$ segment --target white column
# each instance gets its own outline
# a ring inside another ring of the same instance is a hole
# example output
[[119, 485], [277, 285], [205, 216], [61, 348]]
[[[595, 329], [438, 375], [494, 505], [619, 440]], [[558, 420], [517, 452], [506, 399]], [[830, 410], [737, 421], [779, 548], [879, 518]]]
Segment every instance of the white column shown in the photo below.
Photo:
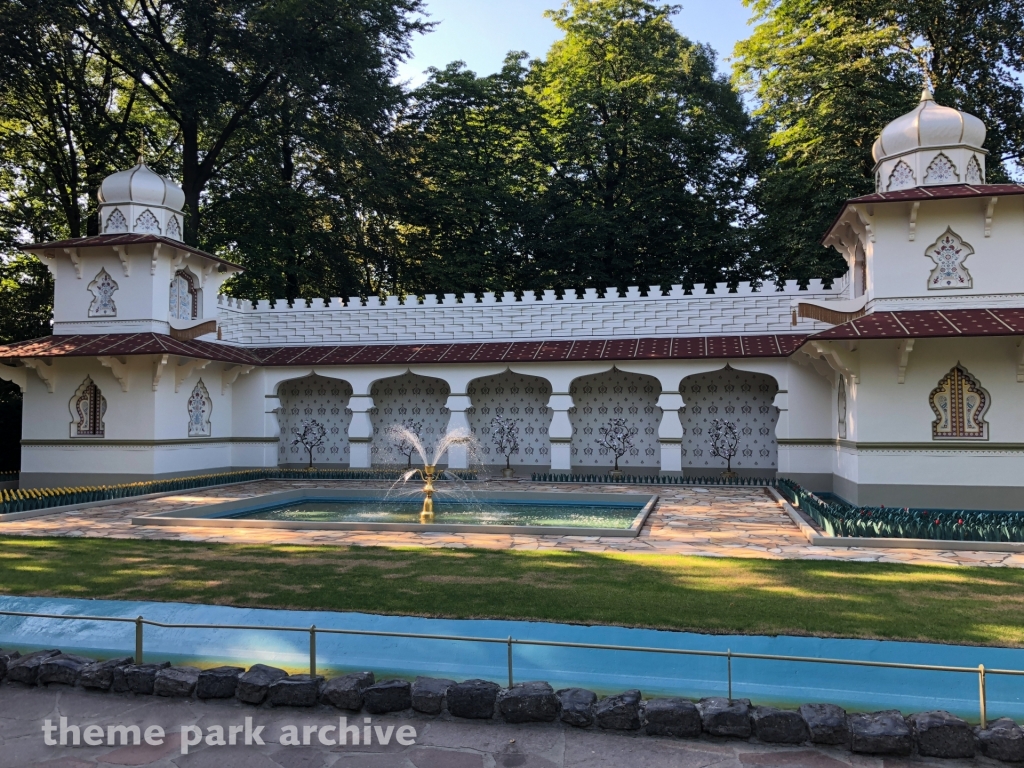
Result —
[[686, 406], [679, 392], [662, 392], [657, 403], [658, 407], [662, 409], [662, 417], [659, 427], [658, 437], [661, 451], [660, 469], [664, 472], [682, 472], [681, 447], [683, 435], [683, 430], [679, 416], [679, 410]]
[[349, 401], [348, 408], [353, 412], [348, 431], [349, 453], [350, 457], [349, 466], [353, 468], [370, 468], [372, 464], [372, 450], [373, 429], [369, 411], [375, 406], [372, 397], [368, 395], [353, 395]]
[[[276, 394], [264, 396], [264, 435], [268, 437], [277, 436], [281, 442], [286, 442], [289, 436], [281, 434], [281, 425], [279, 415], [282, 409], [280, 397]], [[264, 454], [264, 466], [272, 467], [277, 466], [280, 459], [279, 444], [269, 444]], [[271, 456], [271, 448], [273, 453]]]
[[551, 395], [547, 407], [553, 411], [549, 432], [551, 470], [571, 470], [571, 445], [573, 430], [567, 411], [575, 406], [572, 397], [569, 393], [557, 393]]
[[[470, 431], [470, 427], [466, 414], [466, 410], [472, 407], [471, 398], [466, 394], [454, 395], [448, 397], [446, 405], [450, 412], [450, 416], [447, 428], [448, 433], [459, 429]], [[469, 465], [467, 447], [463, 445], [453, 445], [447, 451], [448, 467], [452, 469], [467, 469]]]

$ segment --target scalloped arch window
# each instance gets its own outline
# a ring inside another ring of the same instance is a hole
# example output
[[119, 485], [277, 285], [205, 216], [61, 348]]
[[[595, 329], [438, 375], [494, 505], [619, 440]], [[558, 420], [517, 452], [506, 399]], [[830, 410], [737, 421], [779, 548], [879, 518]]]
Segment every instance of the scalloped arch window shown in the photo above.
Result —
[[990, 396], [977, 379], [958, 363], [939, 383], [931, 393], [929, 403], [936, 416], [932, 426], [932, 436], [934, 440], [954, 439], [973, 440], [988, 440], [988, 424], [984, 417], [991, 403]]
[[212, 402], [209, 393], [201, 378], [190, 395], [187, 406], [189, 419], [188, 426], [188, 437], [205, 437], [211, 435], [211, 424]]
[[72, 419], [71, 426], [71, 437], [104, 437], [105, 428], [104, 420], [107, 404], [100, 390], [88, 375], [74, 394], [70, 402], [70, 407]]

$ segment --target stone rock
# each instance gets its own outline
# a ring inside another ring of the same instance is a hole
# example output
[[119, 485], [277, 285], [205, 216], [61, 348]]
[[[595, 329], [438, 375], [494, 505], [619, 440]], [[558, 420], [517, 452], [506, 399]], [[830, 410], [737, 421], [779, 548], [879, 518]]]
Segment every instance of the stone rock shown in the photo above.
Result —
[[699, 700], [697, 706], [701, 714], [704, 731], [715, 736], [721, 736], [743, 738], [749, 738], [751, 734], [750, 711], [750, 701], [746, 699], [729, 699], [722, 697], [710, 697]]
[[913, 738], [902, 714], [897, 709], [870, 713], [860, 713], [847, 716], [850, 735], [850, 747], [853, 752], [873, 754], [910, 755], [913, 745]]
[[831, 704], [807, 704], [799, 707], [798, 711], [807, 726], [811, 742], [816, 744], [843, 745], [849, 745], [849, 734], [846, 711], [841, 707]]
[[786, 710], [769, 707], [754, 707], [751, 711], [751, 724], [753, 735], [761, 741], [768, 743], [797, 744], [805, 743], [810, 738], [808, 728], [803, 718], [799, 712], [794, 710]]
[[646, 731], [649, 735], [677, 737], [696, 737], [700, 735], [702, 730], [701, 716], [697, 708], [691, 701], [681, 698], [655, 698], [646, 702], [645, 713], [647, 722]]
[[307, 674], [296, 674], [282, 678], [270, 684], [267, 695], [267, 701], [270, 706], [286, 706], [313, 707], [317, 702], [321, 684], [325, 680], [321, 675], [311, 676]]
[[973, 758], [975, 754], [975, 743], [973, 729], [966, 721], [946, 711], [939, 710], [913, 714], [906, 720], [915, 735], [919, 752], [922, 756], [946, 758]]
[[370, 714], [381, 714], [405, 710], [411, 708], [411, 685], [408, 681], [393, 679], [375, 683], [364, 690], [364, 707]]
[[6, 676], [9, 662], [18, 659], [20, 656], [20, 652], [13, 650], [6, 650], [0, 649], [0, 681]]
[[52, 683], [75, 686], [83, 669], [94, 663], [94, 659], [71, 654], [62, 653], [57, 656], [51, 657], [45, 660], [40, 664], [37, 679], [38, 685], [47, 685]]
[[261, 704], [267, 697], [271, 684], [287, 677], [287, 672], [281, 669], [260, 664], [256, 664], [238, 678], [235, 696], [240, 702], [256, 705]]
[[352, 673], [343, 676], [329, 679], [320, 695], [321, 703], [329, 704], [340, 709], [358, 711], [362, 709], [365, 689], [374, 684], [375, 678], [372, 672], [365, 671]]
[[245, 672], [244, 668], [231, 666], [221, 666], [201, 671], [195, 689], [197, 698], [204, 699], [230, 698], [234, 697], [240, 675]]
[[594, 713], [593, 709], [597, 699], [596, 693], [588, 690], [579, 688], [568, 688], [557, 691], [556, 695], [559, 699], [561, 707], [560, 719], [567, 724], [577, 727], [586, 728], [594, 724]]
[[60, 650], [54, 649], [36, 651], [8, 662], [7, 676], [8, 680], [32, 686], [37, 684], [39, 669], [43, 662], [60, 654]]
[[456, 684], [450, 687], [447, 693], [447, 706], [449, 713], [456, 717], [475, 719], [488, 719], [494, 716], [496, 698], [500, 690], [500, 686], [493, 682], [479, 679], [471, 679]]
[[642, 724], [640, 712], [640, 706], [642, 694], [639, 690], [633, 689], [623, 693], [603, 698], [594, 705], [594, 715], [598, 725], [603, 729], [624, 730], [638, 730]]
[[441, 713], [444, 705], [444, 701], [449, 688], [455, 684], [454, 680], [425, 677], [417, 677], [411, 687], [411, 701], [413, 710], [427, 714], [436, 715]]
[[560, 705], [559, 700], [551, 686], [545, 681], [531, 681], [516, 685], [499, 693], [497, 701], [498, 710], [506, 721], [512, 723], [537, 722], [552, 722], [558, 717]]
[[153, 693], [158, 696], [184, 698], [190, 698], [197, 685], [201, 670], [195, 667], [187, 666], [173, 666], [158, 671], [155, 676]]
[[976, 726], [974, 730], [979, 751], [987, 757], [1006, 762], [1024, 762], [1024, 732], [1011, 718], [1001, 718], [989, 723], [987, 730]]
[[[123, 670], [124, 678], [128, 689], [133, 693], [147, 695], [153, 694], [156, 675], [158, 672], [171, 666], [169, 661], [157, 664], [128, 665]], [[115, 685], [117, 683], [115, 674]]]
[[[109, 691], [113, 686], [115, 671], [121, 670], [121, 679], [124, 680], [123, 668], [134, 663], [133, 657], [122, 657], [93, 663], [82, 669], [78, 682], [81, 687]], [[127, 690], [127, 684], [124, 689]]]

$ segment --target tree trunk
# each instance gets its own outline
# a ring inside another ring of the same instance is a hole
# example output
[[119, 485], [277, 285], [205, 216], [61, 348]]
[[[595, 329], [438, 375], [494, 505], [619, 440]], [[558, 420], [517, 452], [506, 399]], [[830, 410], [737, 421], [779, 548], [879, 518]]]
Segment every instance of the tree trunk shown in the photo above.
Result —
[[185, 205], [186, 211], [184, 236], [185, 242], [191, 245], [197, 245], [200, 226], [200, 197], [205, 182], [199, 178], [199, 155], [198, 124], [194, 122], [182, 122], [182, 186], [185, 196]]

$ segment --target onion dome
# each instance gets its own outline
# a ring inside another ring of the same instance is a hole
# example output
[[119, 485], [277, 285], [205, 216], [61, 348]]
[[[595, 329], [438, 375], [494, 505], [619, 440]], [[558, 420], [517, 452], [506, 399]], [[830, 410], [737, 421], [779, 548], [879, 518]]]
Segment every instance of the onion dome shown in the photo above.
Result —
[[181, 188], [171, 180], [158, 174], [146, 166], [140, 157], [139, 163], [131, 169], [114, 173], [103, 180], [98, 193], [100, 212], [101, 230], [103, 234], [141, 234], [162, 236], [178, 240], [182, 239], [183, 211], [185, 196]]

